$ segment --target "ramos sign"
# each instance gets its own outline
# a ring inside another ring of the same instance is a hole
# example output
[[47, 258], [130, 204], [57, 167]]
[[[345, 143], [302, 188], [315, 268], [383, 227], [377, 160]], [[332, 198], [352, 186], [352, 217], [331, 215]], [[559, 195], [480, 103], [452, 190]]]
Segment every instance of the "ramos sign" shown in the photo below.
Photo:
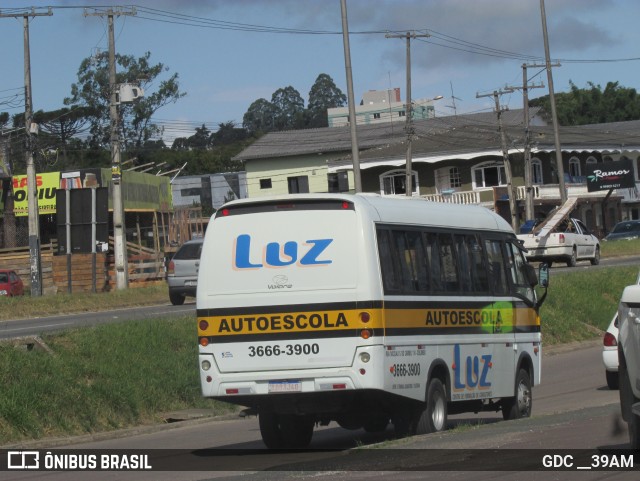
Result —
[[635, 187], [635, 181], [632, 161], [628, 159], [618, 161], [586, 165], [587, 182], [588, 192], [614, 189], [631, 188]]

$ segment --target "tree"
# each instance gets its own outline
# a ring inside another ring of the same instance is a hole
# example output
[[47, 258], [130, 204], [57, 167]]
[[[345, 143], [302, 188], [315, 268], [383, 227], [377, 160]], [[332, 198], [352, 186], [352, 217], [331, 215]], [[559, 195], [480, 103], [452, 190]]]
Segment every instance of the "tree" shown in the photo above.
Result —
[[190, 148], [200, 150], [206, 150], [209, 146], [211, 131], [203, 124], [201, 128], [196, 128], [196, 131], [194, 135], [188, 138], [188, 143]]
[[275, 125], [278, 130], [282, 130], [300, 128], [304, 127], [304, 101], [297, 90], [290, 86], [279, 89], [273, 93], [271, 101], [275, 111]]
[[327, 109], [346, 105], [347, 99], [328, 74], [320, 74], [311, 88], [309, 94], [309, 101], [308, 108], [304, 109], [304, 101], [297, 90], [290, 86], [279, 89], [272, 94], [271, 103], [263, 98], [257, 100], [252, 103], [243, 118], [243, 126], [247, 131], [249, 135], [258, 135], [275, 130], [310, 128], [324, 127], [328, 126]]
[[41, 140], [39, 139], [39, 148], [44, 148], [61, 149], [63, 161], [67, 162], [67, 147], [72, 138], [81, 133], [86, 131], [91, 112], [87, 108], [75, 106], [71, 108], [64, 108], [53, 111], [45, 112], [41, 110], [34, 113], [33, 119], [40, 127], [41, 133], [49, 134]]
[[[559, 124], [565, 126], [592, 124], [634, 120], [640, 119], [640, 98], [635, 89], [619, 86], [618, 82], [608, 82], [604, 89], [599, 85], [588, 82], [589, 89], [580, 89], [570, 80], [570, 92], [556, 94], [556, 110]], [[530, 101], [530, 106], [541, 107], [546, 113], [551, 114], [549, 97], [545, 96]]]
[[249, 136], [247, 130], [237, 127], [233, 121], [218, 124], [218, 130], [211, 134], [210, 144], [215, 145], [227, 145], [246, 140]]
[[[157, 110], [170, 103], [174, 103], [186, 94], [180, 91], [177, 72], [160, 82], [156, 90], [152, 91], [151, 86], [157, 83], [157, 78], [170, 69], [161, 63], [151, 65], [149, 61], [151, 54], [147, 52], [139, 59], [129, 55], [116, 55], [117, 74], [116, 79], [117, 84], [131, 83], [140, 85], [145, 91], [144, 97], [130, 104], [119, 104], [120, 127], [125, 148], [140, 147], [152, 137], [162, 134], [163, 129], [150, 121]], [[89, 57], [83, 60], [78, 70], [78, 82], [71, 85], [71, 97], [64, 99], [64, 105], [86, 107], [90, 112], [90, 145], [106, 147], [110, 141], [110, 115], [109, 108], [111, 96], [109, 77], [108, 53], [104, 52], [93, 57]]]
[[252, 135], [268, 132], [274, 130], [275, 130], [275, 108], [272, 103], [263, 98], [260, 98], [252, 103], [243, 117], [243, 126], [251, 136]]
[[343, 92], [336, 86], [332, 78], [326, 74], [320, 74], [311, 88], [309, 93], [308, 112], [308, 127], [315, 128], [328, 126], [327, 110], [330, 108], [342, 107], [346, 105], [347, 99]]

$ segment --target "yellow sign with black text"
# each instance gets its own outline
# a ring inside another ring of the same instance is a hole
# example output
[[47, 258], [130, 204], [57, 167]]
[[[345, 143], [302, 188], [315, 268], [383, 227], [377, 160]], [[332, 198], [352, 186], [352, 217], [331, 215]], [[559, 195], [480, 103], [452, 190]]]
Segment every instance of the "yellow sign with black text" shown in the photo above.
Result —
[[[54, 214], [56, 211], [56, 194], [60, 181], [60, 172], [51, 172], [36, 174], [36, 184], [39, 214]], [[14, 175], [13, 180], [14, 210], [15, 216], [28, 216], [28, 184], [26, 175]]]

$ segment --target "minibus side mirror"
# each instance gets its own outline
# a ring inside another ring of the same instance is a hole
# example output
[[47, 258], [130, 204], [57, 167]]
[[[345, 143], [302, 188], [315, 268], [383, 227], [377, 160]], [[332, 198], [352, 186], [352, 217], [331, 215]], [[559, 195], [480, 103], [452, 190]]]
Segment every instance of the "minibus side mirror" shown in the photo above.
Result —
[[540, 286], [545, 288], [545, 289], [549, 287], [549, 268], [548, 264], [544, 263], [541, 263], [539, 267], [539, 275], [538, 273], [539, 282]]
[[543, 303], [546, 298], [547, 294], [547, 289], [549, 285], [549, 267], [547, 263], [542, 263], [539, 267], [538, 277], [539, 279], [539, 285], [545, 289], [545, 291], [541, 298], [538, 300], [535, 306], [537, 310]]

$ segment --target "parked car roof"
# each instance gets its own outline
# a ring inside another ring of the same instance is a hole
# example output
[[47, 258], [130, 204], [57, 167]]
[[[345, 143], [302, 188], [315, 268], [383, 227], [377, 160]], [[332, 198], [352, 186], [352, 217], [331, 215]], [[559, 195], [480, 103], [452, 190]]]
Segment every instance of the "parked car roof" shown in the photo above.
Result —
[[634, 239], [640, 237], [640, 220], [629, 220], [627, 221], [623, 221], [616, 224], [613, 229], [604, 239], [608, 241], [610, 240], [627, 239]]

